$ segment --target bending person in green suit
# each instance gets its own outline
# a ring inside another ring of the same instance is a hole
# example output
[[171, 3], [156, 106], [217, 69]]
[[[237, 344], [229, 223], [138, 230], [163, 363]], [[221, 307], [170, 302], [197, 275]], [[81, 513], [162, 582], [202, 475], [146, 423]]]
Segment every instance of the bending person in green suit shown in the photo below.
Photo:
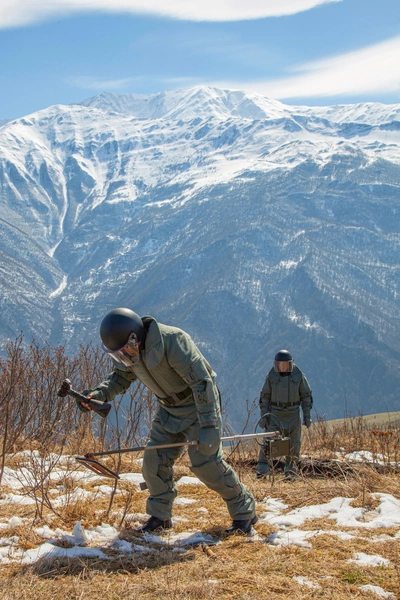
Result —
[[[259, 399], [261, 416], [259, 423], [261, 427], [265, 427], [266, 431], [282, 430], [285, 436], [290, 437], [290, 455], [286, 456], [284, 471], [286, 480], [290, 480], [297, 475], [297, 464], [299, 459], [301, 443], [301, 432], [302, 424], [309, 428], [311, 424], [311, 411], [313, 402], [311, 389], [306, 377], [294, 363], [292, 356], [287, 350], [281, 350], [274, 356], [274, 365], [266, 377]], [[269, 473], [271, 466], [270, 462], [261, 447], [256, 472], [257, 478], [262, 478]], [[303, 414], [303, 422], [301, 418], [300, 407]]]
[[[199, 445], [189, 446], [188, 452], [193, 473], [206, 485], [224, 499], [233, 522], [227, 531], [248, 533], [257, 520], [254, 497], [239, 480], [232, 468], [224, 461], [220, 442], [221, 434], [220, 394], [215, 381], [216, 375], [189, 335], [181, 329], [159, 323], [151, 316], [140, 317], [130, 309], [118, 308], [108, 313], [101, 322], [100, 333], [104, 349], [112, 358], [114, 369], [107, 378], [94, 389], [83, 392], [88, 397], [107, 402], [127, 391], [132, 382], [139, 380], [156, 396], [159, 406], [151, 426], [148, 446], [199, 440]], [[146, 510], [150, 517], [137, 531], [143, 533], [172, 527], [172, 509], [177, 493], [173, 475], [174, 462], [183, 451], [183, 446], [167, 449], [145, 450], [142, 471], [149, 493]], [[79, 403], [82, 410], [90, 408], [86, 403]]]

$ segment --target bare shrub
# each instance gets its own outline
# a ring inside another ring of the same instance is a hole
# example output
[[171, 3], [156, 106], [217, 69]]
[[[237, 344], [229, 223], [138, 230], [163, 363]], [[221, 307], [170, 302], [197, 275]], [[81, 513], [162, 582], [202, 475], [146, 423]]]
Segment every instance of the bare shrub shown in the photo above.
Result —
[[[63, 380], [69, 378], [76, 390], [91, 389], [106, 377], [110, 370], [110, 360], [101, 349], [90, 344], [86, 347], [80, 346], [76, 355], [68, 356], [63, 346], [52, 347], [47, 344], [40, 346], [34, 341], [28, 346], [23, 344], [23, 335], [6, 345], [6, 357], [0, 360], [0, 439], [1, 457], [0, 484], [4, 471], [6, 456], [23, 450], [32, 452], [30, 463], [24, 467], [24, 478], [22, 482], [25, 494], [36, 499], [36, 517], [42, 517], [44, 507], [55, 512], [48, 494], [49, 480], [61, 454], [82, 453], [122, 448], [141, 444], [146, 436], [156, 408], [153, 395], [140, 384], [132, 385], [124, 397], [118, 397], [114, 403], [115, 410], [111, 412], [107, 420], [103, 420], [93, 413], [84, 414], [76, 409], [75, 401], [72, 397], [60, 398], [57, 393]], [[114, 470], [120, 470], [120, 455], [114, 457]], [[45, 459], [49, 451], [54, 453], [54, 460]], [[112, 493], [109, 508], [111, 509], [113, 498]]]

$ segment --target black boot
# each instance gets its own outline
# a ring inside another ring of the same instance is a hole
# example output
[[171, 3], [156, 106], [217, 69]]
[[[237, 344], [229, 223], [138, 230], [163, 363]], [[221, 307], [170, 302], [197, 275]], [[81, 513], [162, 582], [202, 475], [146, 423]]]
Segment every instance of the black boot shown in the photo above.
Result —
[[230, 527], [225, 531], [228, 533], [234, 533], [234, 532], [246, 534], [250, 532], [253, 524], [255, 524], [258, 520], [258, 518], [256, 514], [253, 518], [246, 520], [233, 520], [231, 527]]
[[140, 533], [153, 532], [165, 529], [169, 529], [172, 528], [172, 523], [171, 519], [163, 520], [153, 516], [151, 516], [142, 526], [134, 530], [136, 533]]

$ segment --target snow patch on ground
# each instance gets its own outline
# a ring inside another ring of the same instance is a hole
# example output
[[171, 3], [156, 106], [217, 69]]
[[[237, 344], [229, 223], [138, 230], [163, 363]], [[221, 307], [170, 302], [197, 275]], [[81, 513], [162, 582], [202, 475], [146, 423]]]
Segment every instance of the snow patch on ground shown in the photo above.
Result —
[[354, 558], [348, 560], [347, 562], [357, 564], [361, 566], [375, 567], [388, 566], [390, 565], [390, 561], [384, 558], [379, 555], [369, 555], [363, 552], [359, 552], [354, 555]]
[[294, 580], [302, 586], [308, 587], [310, 589], [320, 589], [321, 587], [320, 585], [313, 582], [307, 578], [305, 577], [300, 576], [297, 576], [293, 577], [293, 581]]
[[[275, 547], [294, 546], [302, 548], [312, 548], [312, 540], [321, 535], [334, 536], [341, 540], [362, 539], [356, 531], [367, 530], [397, 528], [395, 535], [378, 535], [367, 540], [371, 543], [397, 542], [400, 538], [400, 500], [389, 494], [377, 493], [372, 495], [380, 504], [373, 510], [351, 506], [352, 498], [337, 497], [325, 503], [288, 510], [288, 505], [279, 498], [265, 497], [258, 505], [259, 523], [267, 523], [276, 527], [276, 531], [266, 538], [255, 531], [245, 541], [265, 543]], [[41, 559], [87, 557], [109, 559], [108, 548], [123, 555], [158, 552], [167, 547], [176, 552], [186, 552], [188, 548], [204, 544], [213, 546], [221, 541], [218, 537], [199, 531], [187, 530], [179, 533], [169, 530], [160, 535], [146, 534], [131, 542], [119, 539], [119, 530], [114, 526], [105, 522], [95, 527], [85, 527], [83, 520], [77, 521], [72, 531], [66, 531], [43, 524], [34, 531], [44, 541], [35, 548], [27, 550], [20, 546], [18, 534], [7, 537], [7, 532], [25, 524], [30, 520], [16, 516], [0, 521], [0, 565], [15, 562], [25, 565], [34, 563]], [[58, 461], [58, 465], [67, 464], [65, 470], [57, 467], [51, 474], [51, 479], [62, 482], [50, 491], [59, 496], [52, 500], [55, 506], [64, 506], [71, 501], [82, 501], [91, 502], [94, 498], [110, 494], [113, 487], [106, 478], [81, 470], [69, 471], [70, 462]], [[21, 494], [21, 488], [26, 488], [27, 474], [23, 465], [18, 472], [5, 468], [3, 484], [15, 492], [2, 494], [1, 505], [35, 504], [31, 493]], [[378, 554], [369, 554], [358, 552], [348, 562], [368, 567], [391, 567], [390, 561]], [[325, 518], [336, 521], [337, 529], [301, 530], [303, 523]], [[136, 487], [144, 480], [140, 473], [124, 473], [120, 479]], [[131, 524], [144, 522], [149, 515], [134, 513], [125, 515], [125, 522]], [[388, 593], [375, 586], [363, 586], [362, 591], [370, 591], [383, 598], [394, 598], [393, 594]], [[177, 485], [204, 485], [197, 477], [183, 476], [178, 480]], [[199, 500], [180, 495], [175, 502], [175, 506], [188, 506], [194, 504]], [[50, 464], [54, 457], [41, 458], [28, 452], [20, 455], [21, 461], [46, 460]], [[316, 590], [319, 585], [303, 577], [295, 577], [297, 584]], [[89, 491], [79, 486], [68, 490], [66, 483], [67, 478], [75, 484], [97, 484]], [[201, 506], [195, 509], [200, 521], [209, 513], [207, 508]], [[178, 514], [173, 519], [173, 524], [189, 522], [187, 518]]]
[[390, 592], [388, 592], [384, 591], [381, 587], [367, 584], [360, 587], [359, 588], [361, 591], [374, 593], [377, 597], [382, 598], [384, 598], [396, 600], [396, 596]]

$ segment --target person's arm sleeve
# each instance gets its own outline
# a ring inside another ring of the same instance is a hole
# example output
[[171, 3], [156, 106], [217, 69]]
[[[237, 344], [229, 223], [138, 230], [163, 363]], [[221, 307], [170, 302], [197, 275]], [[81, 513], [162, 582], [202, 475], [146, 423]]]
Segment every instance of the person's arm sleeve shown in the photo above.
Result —
[[[260, 417], [263, 417], [266, 413], [270, 413], [271, 409], [271, 395], [272, 393], [271, 384], [268, 377], [266, 377], [263, 387], [260, 393], [259, 403], [260, 411]], [[262, 427], [263, 425], [260, 423]]]
[[300, 385], [299, 389], [300, 399], [304, 420], [304, 421], [311, 420], [311, 411], [313, 406], [313, 402], [312, 391], [306, 377], [303, 375]]
[[107, 378], [95, 388], [91, 390], [87, 390], [88, 394], [90, 391], [93, 395], [93, 398], [104, 402], [108, 402], [114, 399], [117, 395], [125, 393], [133, 381], [136, 381], [136, 376], [130, 372], [124, 372], [118, 369], [113, 370]]
[[198, 416], [200, 427], [219, 427], [220, 417], [219, 392], [214, 380], [215, 374], [199, 351], [189, 335], [182, 331], [174, 334], [169, 334], [164, 341], [165, 345], [166, 357], [170, 366], [179, 374], [192, 390]]

